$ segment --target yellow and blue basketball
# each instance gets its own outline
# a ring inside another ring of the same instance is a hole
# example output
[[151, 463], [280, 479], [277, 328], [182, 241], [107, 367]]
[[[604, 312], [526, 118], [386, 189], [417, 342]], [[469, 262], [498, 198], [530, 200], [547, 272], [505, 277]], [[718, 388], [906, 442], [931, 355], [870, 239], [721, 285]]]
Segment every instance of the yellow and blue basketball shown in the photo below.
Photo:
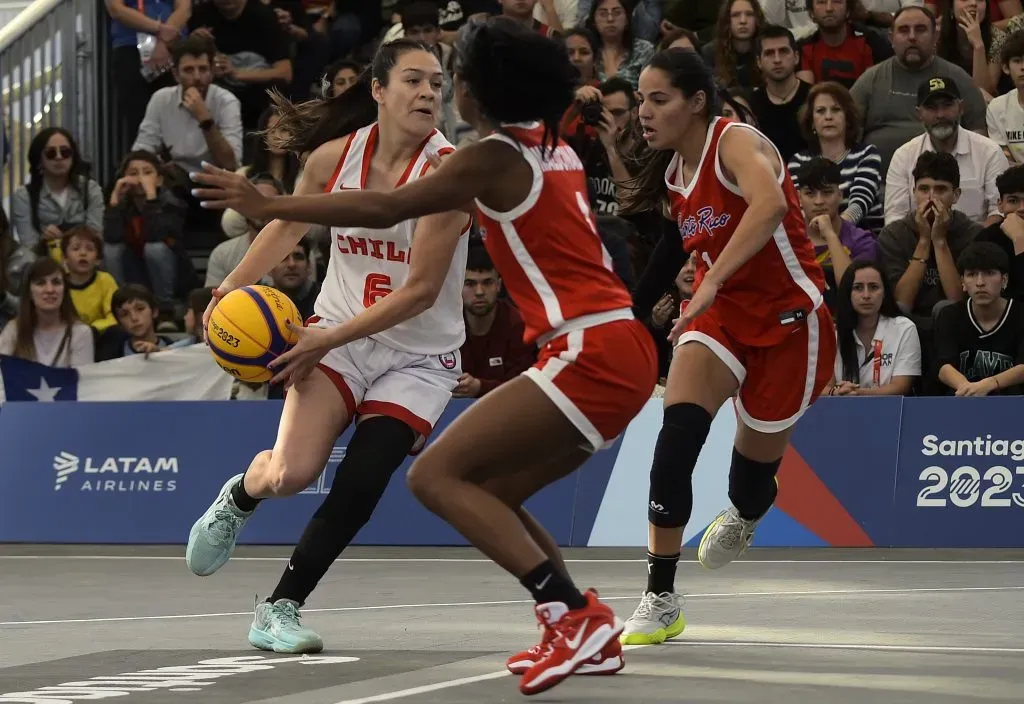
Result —
[[292, 347], [297, 341], [297, 335], [287, 327], [289, 323], [302, 326], [301, 315], [291, 299], [280, 291], [267, 286], [255, 285], [235, 289], [221, 299], [211, 315], [206, 333], [209, 346], [216, 361], [225, 371], [241, 381], [252, 382], [265, 382], [272, 378], [273, 372], [266, 367], [269, 362]]

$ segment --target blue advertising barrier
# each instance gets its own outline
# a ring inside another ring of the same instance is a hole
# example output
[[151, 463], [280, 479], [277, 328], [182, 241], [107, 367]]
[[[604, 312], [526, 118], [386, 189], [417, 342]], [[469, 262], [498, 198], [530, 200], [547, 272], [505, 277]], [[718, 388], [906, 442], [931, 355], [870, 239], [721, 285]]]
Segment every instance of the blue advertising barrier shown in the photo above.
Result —
[[904, 402], [897, 475], [894, 490], [893, 523], [894, 539], [907, 545], [1019, 547], [1024, 544], [1024, 418], [1021, 397], [909, 399]]
[[[1021, 398], [952, 399], [826, 398], [815, 404], [797, 426], [780, 470], [780, 498], [756, 531], [754, 546], [1024, 547], [1024, 435]], [[0, 542], [142, 544], [183, 544], [192, 525], [228, 478], [244, 470], [254, 455], [274, 444], [281, 402], [87, 403], [7, 403], [0, 412]], [[615, 446], [594, 456], [579, 471], [542, 491], [526, 505], [563, 546], [646, 545], [648, 474], [661, 419], [661, 401], [652, 399]], [[415, 500], [404, 485], [410, 457], [392, 480], [376, 513], [354, 541], [365, 545], [465, 545], [464, 539]], [[249, 544], [293, 544], [329, 490], [352, 430], [337, 440], [323, 476], [298, 496], [263, 503], [239, 540]], [[694, 546], [705, 527], [728, 502], [728, 470], [737, 420], [729, 404], [718, 414], [694, 475], [694, 513], [683, 542]], [[438, 434], [472, 402], [454, 400], [437, 426]]]
[[[72, 403], [7, 403], [0, 418], [0, 542], [176, 544], [184, 542], [194, 521], [204, 512], [227, 479], [245, 469], [256, 453], [273, 446], [282, 402]], [[403, 484], [411, 458], [395, 474], [376, 513], [356, 538], [360, 544], [464, 545], [463, 537], [420, 505]], [[245, 529], [239, 542], [257, 544], [294, 544], [328, 491], [351, 432], [351, 427], [336, 443], [326, 470], [317, 482], [296, 497], [263, 503]], [[577, 475], [568, 476], [527, 503], [561, 543], [570, 544]], [[436, 432], [442, 431], [470, 402], [453, 401], [440, 421]], [[593, 463], [609, 463], [608, 457], [595, 457]]]

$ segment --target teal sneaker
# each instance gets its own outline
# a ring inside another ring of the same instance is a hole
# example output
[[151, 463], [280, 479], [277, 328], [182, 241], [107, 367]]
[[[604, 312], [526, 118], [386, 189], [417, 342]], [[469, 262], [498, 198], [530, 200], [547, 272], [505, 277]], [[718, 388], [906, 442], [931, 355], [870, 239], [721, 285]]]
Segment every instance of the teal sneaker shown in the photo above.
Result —
[[189, 568], [196, 576], [207, 576], [213, 574], [228, 561], [234, 549], [238, 535], [253, 513], [241, 511], [232, 501], [230, 489], [244, 475], [240, 474], [231, 478], [225, 483], [215, 501], [192, 527], [186, 551], [186, 561]]
[[291, 600], [281, 599], [276, 602], [258, 601], [255, 605], [255, 613], [248, 637], [249, 643], [258, 649], [282, 653], [300, 654], [307, 653], [317, 653], [323, 650], [324, 645], [321, 637], [313, 631], [301, 625], [301, 617], [298, 603]]

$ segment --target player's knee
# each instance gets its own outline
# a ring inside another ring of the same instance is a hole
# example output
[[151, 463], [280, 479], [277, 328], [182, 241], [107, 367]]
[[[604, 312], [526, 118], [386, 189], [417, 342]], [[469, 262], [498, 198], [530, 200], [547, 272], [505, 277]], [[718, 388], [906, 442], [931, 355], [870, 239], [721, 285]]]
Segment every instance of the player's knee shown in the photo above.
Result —
[[413, 463], [406, 476], [406, 483], [409, 490], [422, 504], [429, 508], [436, 506], [438, 481], [431, 479], [432, 469], [420, 459]]
[[670, 405], [665, 409], [663, 423], [656, 446], [650, 476], [650, 487], [648, 511], [650, 524], [664, 528], [678, 528], [684, 526], [689, 520], [693, 505], [692, 476], [701, 450], [705, 442], [713, 420], [711, 414], [701, 406], [689, 402]]

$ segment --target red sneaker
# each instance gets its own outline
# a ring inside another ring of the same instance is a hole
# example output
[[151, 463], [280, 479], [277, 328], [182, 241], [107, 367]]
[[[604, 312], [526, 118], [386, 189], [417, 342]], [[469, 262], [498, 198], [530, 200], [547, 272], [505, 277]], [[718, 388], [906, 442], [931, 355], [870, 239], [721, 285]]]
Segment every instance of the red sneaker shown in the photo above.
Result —
[[[609, 675], [617, 673], [624, 667], [624, 660], [622, 656], [622, 647], [618, 638], [610, 640], [599, 653], [578, 668], [574, 674], [581, 675]], [[506, 664], [507, 669], [513, 674], [522, 675], [540, 660], [555, 636], [554, 630], [542, 621], [544, 632], [540, 643], [509, 658]], [[542, 618], [538, 613], [538, 619]]]
[[[624, 626], [609, 607], [599, 602], [595, 593], [589, 590], [585, 595], [588, 604], [581, 609], [569, 611], [565, 604], [559, 602], [537, 606], [538, 615], [543, 617], [553, 635], [543, 655], [524, 674], [520, 683], [520, 691], [526, 695], [537, 694], [553, 687], [586, 664], [595, 665], [591, 660], [602, 655], [605, 648], [611, 641], [616, 641]], [[611, 653], [613, 659], [607, 667], [621, 669], [621, 646], [617, 654]]]

